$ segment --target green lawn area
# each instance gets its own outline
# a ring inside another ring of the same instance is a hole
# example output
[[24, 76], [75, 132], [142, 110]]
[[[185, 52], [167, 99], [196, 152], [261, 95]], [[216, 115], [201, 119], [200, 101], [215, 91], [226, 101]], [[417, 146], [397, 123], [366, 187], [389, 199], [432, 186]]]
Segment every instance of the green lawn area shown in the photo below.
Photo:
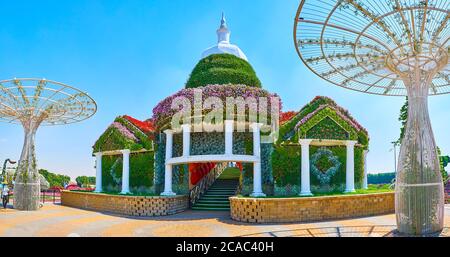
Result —
[[[390, 192], [394, 192], [394, 190], [389, 188], [388, 184], [385, 185], [370, 185], [369, 184], [368, 189], [356, 189], [356, 192], [350, 193], [337, 192], [321, 193], [316, 193], [312, 196], [275, 196], [259, 197], [262, 198], [293, 198], [314, 197], [326, 196], [345, 195], [351, 195], [364, 194], [385, 193]], [[246, 196], [238, 195], [238, 197], [251, 198], [253, 197], [247, 196]]]
[[240, 169], [236, 168], [226, 168], [223, 173], [220, 175], [219, 179], [239, 179], [241, 174], [241, 173]]

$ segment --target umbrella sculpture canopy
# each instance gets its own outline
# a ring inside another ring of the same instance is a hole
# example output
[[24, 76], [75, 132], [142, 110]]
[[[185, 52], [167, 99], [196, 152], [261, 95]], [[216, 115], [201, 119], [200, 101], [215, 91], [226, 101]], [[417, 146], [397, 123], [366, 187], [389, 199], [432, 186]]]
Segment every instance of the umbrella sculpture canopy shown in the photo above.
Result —
[[373, 94], [403, 96], [407, 94], [403, 78], [417, 67], [426, 72], [435, 72], [429, 90], [429, 94], [434, 95], [450, 93], [450, 81], [449, 74], [450, 68], [448, 64], [450, 28], [449, 23], [449, 13], [450, 1], [446, 0], [408, 0], [302, 0], [295, 19], [294, 38], [298, 54], [303, 61], [315, 74], [332, 83], [350, 89]]
[[86, 93], [67, 85], [57, 82], [44, 79], [13, 79], [9, 80], [0, 81], [0, 121], [11, 123], [19, 123], [23, 124], [32, 121], [42, 125], [60, 125], [78, 122], [89, 118], [95, 114], [97, 108], [94, 100]]
[[31, 79], [25, 78], [0, 81], [0, 121], [11, 123], [17, 123], [22, 125], [25, 133], [25, 137], [21, 155], [17, 169], [14, 187], [14, 208], [20, 210], [37, 210], [39, 206], [40, 183], [35, 154], [35, 134], [40, 125], [62, 125], [81, 121], [87, 119], [96, 113], [97, 107], [95, 101], [85, 93], [79, 90], [64, 84], [44, 79]]
[[420, 235], [442, 232], [444, 221], [444, 191], [437, 151], [428, 111], [428, 95], [434, 95], [450, 93], [449, 65], [450, 11], [450, 0], [302, 0], [295, 19], [294, 36], [297, 51], [301, 59], [315, 74], [332, 83], [346, 88], [371, 94], [409, 96], [408, 120], [404, 137], [402, 141], [396, 179], [396, 196], [395, 205], [398, 231], [402, 233]]

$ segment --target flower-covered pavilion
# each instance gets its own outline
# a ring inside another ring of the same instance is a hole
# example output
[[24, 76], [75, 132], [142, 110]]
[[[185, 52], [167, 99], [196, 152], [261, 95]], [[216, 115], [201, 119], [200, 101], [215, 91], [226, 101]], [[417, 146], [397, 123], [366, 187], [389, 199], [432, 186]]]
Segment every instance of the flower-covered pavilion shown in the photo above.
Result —
[[[240, 194], [246, 196], [309, 196], [315, 193], [332, 192], [354, 192], [356, 188], [367, 188], [366, 156], [368, 151], [369, 139], [367, 131], [344, 109], [328, 97], [317, 97], [297, 112], [281, 112], [279, 108], [276, 116], [269, 112], [280, 107], [281, 103], [269, 102], [267, 107], [269, 126], [252, 120], [250, 105], [240, 121], [237, 112], [233, 119], [224, 118], [218, 123], [224, 131], [196, 131], [196, 124], [204, 128], [212, 125], [204, 120], [208, 115], [208, 110], [198, 113], [189, 111], [186, 116], [190, 122], [174, 128], [171, 120], [179, 110], [173, 109], [173, 101], [180, 97], [188, 100], [188, 104], [195, 106], [196, 91], [201, 90], [201, 98], [213, 97], [222, 101], [243, 96], [272, 98], [278, 95], [266, 91], [242, 50], [237, 46], [230, 43], [230, 32], [223, 16], [220, 27], [217, 31], [218, 44], [204, 51], [202, 58], [193, 70], [184, 88], [163, 100], [154, 109], [152, 118], [145, 121], [140, 121], [129, 116], [119, 116], [99, 138], [92, 149], [96, 159], [97, 181], [96, 192], [112, 192], [135, 195], [162, 195], [168, 197], [176, 195], [189, 195], [191, 206], [201, 209], [229, 209], [228, 196]], [[219, 193], [230, 193], [223, 199], [214, 198], [202, 199], [230, 166], [240, 166], [240, 175], [234, 178], [236, 183], [229, 183], [233, 188], [220, 188]], [[264, 127], [277, 128], [275, 133], [269, 135], [270, 140], [263, 140]], [[239, 126], [245, 127], [245, 132], [238, 131]], [[196, 123], [198, 117], [203, 118]]]

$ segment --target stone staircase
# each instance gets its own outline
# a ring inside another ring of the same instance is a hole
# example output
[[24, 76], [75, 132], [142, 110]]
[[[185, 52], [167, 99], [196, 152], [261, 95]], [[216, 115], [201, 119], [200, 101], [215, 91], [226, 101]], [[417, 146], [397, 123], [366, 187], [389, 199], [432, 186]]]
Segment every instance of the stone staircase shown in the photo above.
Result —
[[206, 192], [192, 207], [193, 210], [218, 211], [230, 211], [230, 206], [229, 197], [234, 196], [237, 188], [239, 184], [239, 178], [232, 174], [236, 171], [229, 169], [223, 172], [223, 173]]

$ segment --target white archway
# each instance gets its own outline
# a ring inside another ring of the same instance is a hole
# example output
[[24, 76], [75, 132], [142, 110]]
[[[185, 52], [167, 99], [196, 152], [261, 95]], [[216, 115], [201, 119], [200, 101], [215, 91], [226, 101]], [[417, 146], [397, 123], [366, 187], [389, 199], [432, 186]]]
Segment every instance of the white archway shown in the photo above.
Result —
[[223, 162], [234, 162], [253, 163], [254, 170], [253, 179], [253, 191], [251, 196], [256, 197], [260, 197], [265, 196], [262, 190], [261, 159], [261, 135], [260, 131], [262, 124], [260, 123], [254, 123], [250, 124], [253, 134], [253, 155], [237, 155], [233, 154], [233, 144], [234, 122], [233, 120], [225, 120], [225, 153], [217, 155], [191, 155], [190, 152], [191, 125], [189, 124], [182, 125], [181, 133], [183, 134], [183, 153], [181, 157], [173, 157], [173, 136], [176, 132], [173, 130], [165, 130], [166, 138], [165, 180], [164, 191], [161, 195], [164, 196], [171, 196], [176, 195], [172, 189], [172, 171], [173, 165], [196, 163]]

